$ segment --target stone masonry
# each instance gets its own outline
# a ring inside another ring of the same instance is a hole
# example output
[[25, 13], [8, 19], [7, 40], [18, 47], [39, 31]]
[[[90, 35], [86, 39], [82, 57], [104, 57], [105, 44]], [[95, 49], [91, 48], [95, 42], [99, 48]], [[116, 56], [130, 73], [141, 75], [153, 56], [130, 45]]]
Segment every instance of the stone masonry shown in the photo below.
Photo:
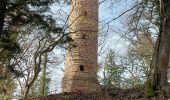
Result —
[[71, 8], [69, 20], [69, 36], [75, 41], [69, 42], [68, 48], [66, 52], [65, 65], [65, 69], [64, 76], [62, 80], [62, 92], [95, 92], [100, 90], [99, 85], [97, 78], [97, 72], [98, 68], [97, 61], [97, 54], [98, 34], [97, 36], [98, 28], [98, 0], [71, 0]]

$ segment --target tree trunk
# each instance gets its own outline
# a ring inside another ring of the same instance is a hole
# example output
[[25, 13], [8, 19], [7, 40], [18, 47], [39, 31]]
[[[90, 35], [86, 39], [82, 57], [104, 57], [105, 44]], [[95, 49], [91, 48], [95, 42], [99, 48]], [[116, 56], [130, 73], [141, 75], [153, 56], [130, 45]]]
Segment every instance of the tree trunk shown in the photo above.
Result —
[[7, 0], [0, 0], [0, 37], [1, 37], [4, 25], [5, 17], [6, 10]]
[[160, 31], [156, 45], [155, 50], [155, 55], [153, 59], [154, 60], [153, 71], [153, 76], [151, 80], [151, 84], [154, 90], [159, 90], [164, 94], [161, 94], [165, 96], [169, 95], [169, 88], [167, 88], [169, 84], [168, 83], [167, 79], [168, 67], [169, 60], [170, 44], [170, 1], [168, 0], [159, 0], [160, 9], [161, 23], [160, 27]]
[[25, 99], [28, 97], [29, 91], [31, 87], [34, 83], [38, 77], [40, 71], [39, 71], [36, 73], [35, 74], [33, 77], [33, 78], [26, 87], [26, 88], [24, 96]]
[[[41, 63], [42, 59], [41, 61], [41, 55], [39, 55], [39, 56], [35, 54], [34, 59], [34, 64], [35, 68], [34, 69], [34, 73], [33, 77], [27, 85], [26, 88], [24, 96], [25, 100], [28, 96], [28, 94], [31, 87], [34, 83], [38, 77], [39, 74], [41, 70], [41, 66], [42, 62]], [[38, 58], [38, 63], [37, 61]]]
[[42, 91], [42, 96], [43, 96], [47, 95], [45, 93], [46, 89], [45, 91], [47, 83], [46, 78], [46, 76], [47, 72], [46, 74], [47, 66], [48, 58], [48, 54], [46, 53], [45, 52], [44, 59], [43, 72], [43, 80], [42, 85], [42, 89], [41, 93]]

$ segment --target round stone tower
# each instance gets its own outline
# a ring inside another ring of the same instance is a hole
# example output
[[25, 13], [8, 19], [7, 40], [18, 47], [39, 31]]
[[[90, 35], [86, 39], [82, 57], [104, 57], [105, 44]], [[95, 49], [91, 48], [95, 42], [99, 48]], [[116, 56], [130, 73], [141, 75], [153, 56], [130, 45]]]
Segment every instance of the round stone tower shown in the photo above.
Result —
[[69, 20], [69, 36], [74, 40], [70, 42], [69, 41], [69, 46], [66, 52], [65, 63], [65, 69], [64, 76], [62, 80], [62, 92], [95, 92], [99, 90], [100, 90], [99, 85], [97, 78], [97, 72], [98, 68], [97, 61], [97, 54], [98, 34], [97, 36], [98, 28], [98, 0], [71, 0], [71, 8]]

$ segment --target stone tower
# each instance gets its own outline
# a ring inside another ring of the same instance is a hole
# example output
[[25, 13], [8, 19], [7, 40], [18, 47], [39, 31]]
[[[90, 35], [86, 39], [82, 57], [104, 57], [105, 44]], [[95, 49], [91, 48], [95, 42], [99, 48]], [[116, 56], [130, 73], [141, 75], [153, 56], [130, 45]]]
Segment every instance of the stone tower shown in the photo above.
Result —
[[69, 20], [69, 36], [74, 40], [71, 42], [69, 42], [69, 46], [66, 52], [65, 65], [65, 69], [64, 76], [62, 80], [62, 92], [95, 92], [99, 90], [99, 84], [97, 78], [97, 71], [98, 67], [97, 62], [97, 54], [98, 34], [97, 36], [98, 28], [98, 0], [71, 0], [71, 8]]

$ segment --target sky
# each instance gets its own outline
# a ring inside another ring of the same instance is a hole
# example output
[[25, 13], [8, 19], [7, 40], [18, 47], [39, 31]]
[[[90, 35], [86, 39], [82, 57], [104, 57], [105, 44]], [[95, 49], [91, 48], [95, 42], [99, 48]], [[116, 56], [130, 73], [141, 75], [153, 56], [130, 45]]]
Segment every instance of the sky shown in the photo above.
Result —
[[[132, 0], [121, 0], [117, 2], [116, 2], [113, 4], [108, 3], [106, 2], [100, 5], [99, 8], [99, 22], [103, 21], [107, 22], [106, 23], [115, 18], [116, 18], [118, 19], [114, 20], [110, 23], [109, 24], [109, 32], [107, 32], [108, 36], [106, 45], [110, 47], [108, 48], [115, 50], [115, 52], [121, 53], [119, 54], [125, 53], [126, 50], [123, 49], [126, 49], [126, 45], [129, 45], [125, 43], [120, 35], [122, 33], [119, 33], [124, 31], [125, 27], [123, 23], [125, 19], [126, 14], [118, 18], [117, 17], [130, 8], [131, 8], [132, 4]], [[104, 26], [107, 28], [107, 25]]]

